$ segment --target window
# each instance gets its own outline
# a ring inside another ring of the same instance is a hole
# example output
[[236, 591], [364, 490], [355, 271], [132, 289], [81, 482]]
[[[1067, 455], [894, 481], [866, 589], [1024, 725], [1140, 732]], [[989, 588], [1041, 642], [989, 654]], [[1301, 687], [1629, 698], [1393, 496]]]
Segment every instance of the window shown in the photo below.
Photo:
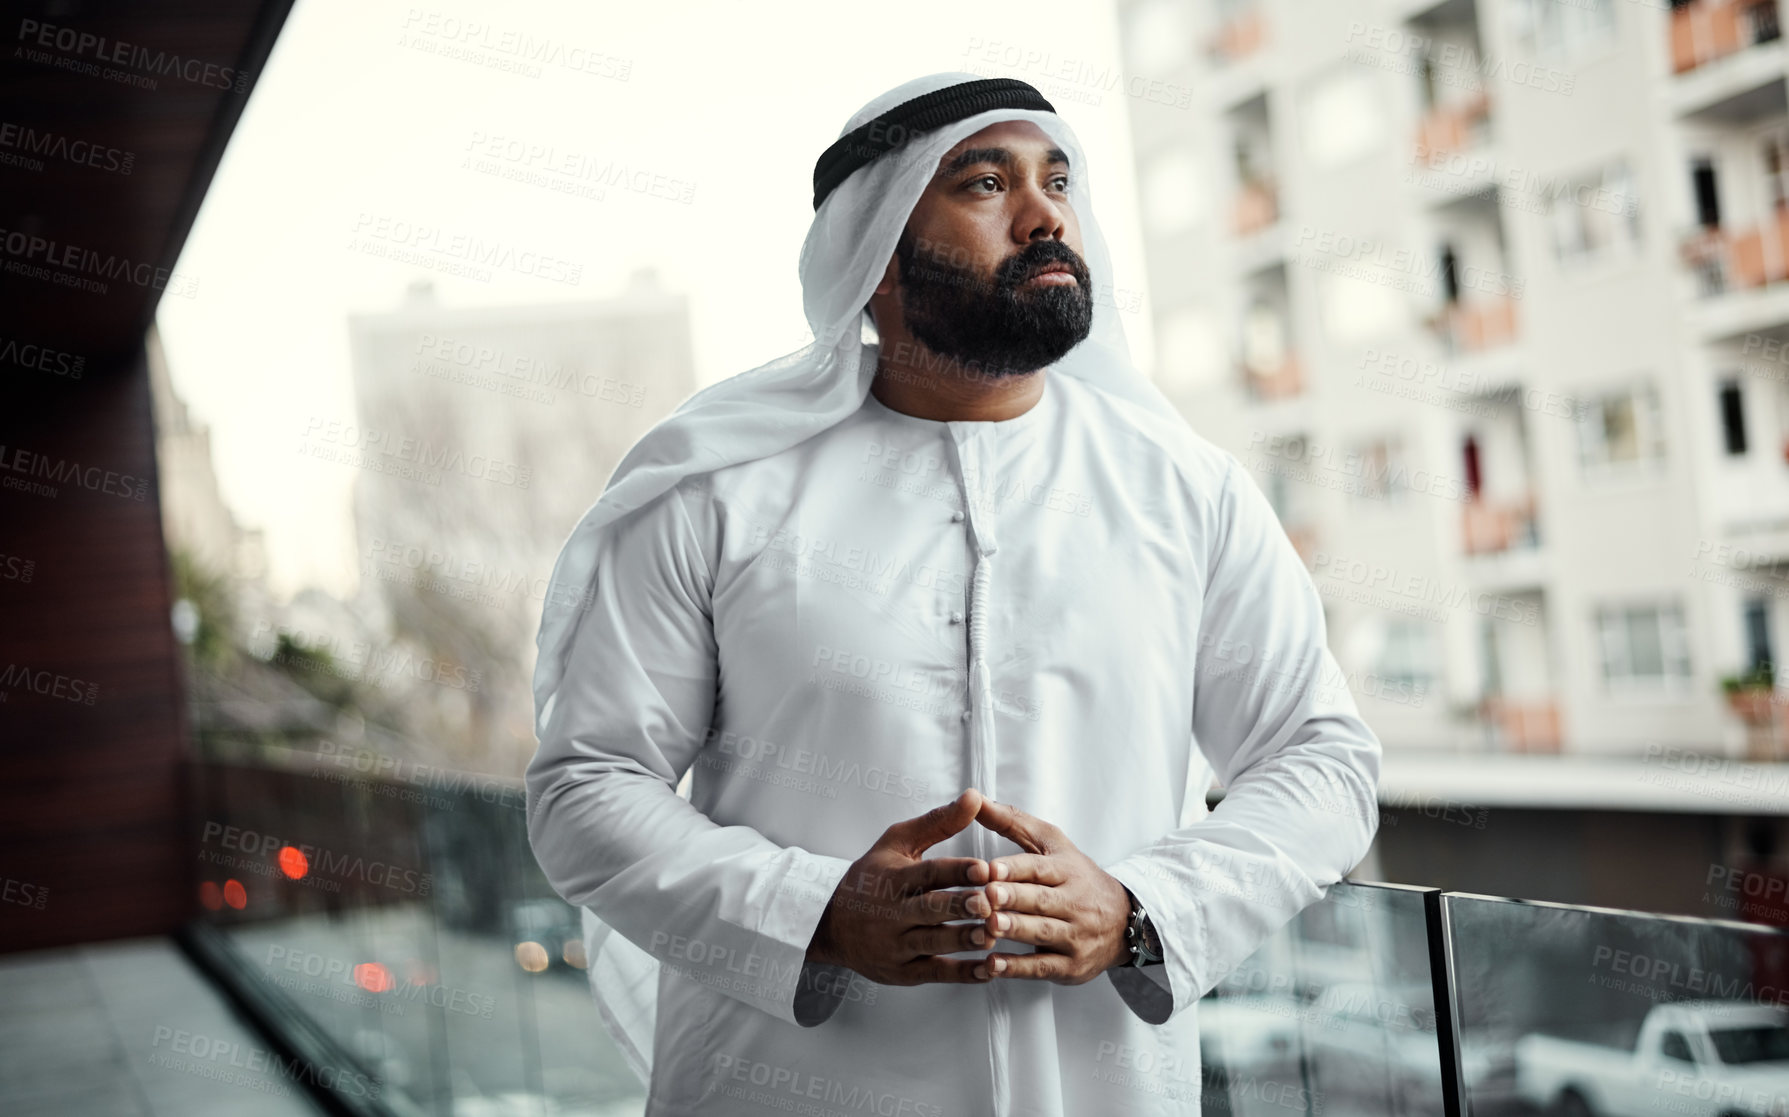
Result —
[[1458, 260], [1452, 243], [1443, 243], [1440, 255], [1440, 269], [1444, 301], [1450, 305], [1459, 302], [1460, 290]]
[[1692, 185], [1695, 198], [1698, 224], [1705, 229], [1717, 229], [1721, 222], [1719, 200], [1715, 168], [1710, 158], [1702, 157], [1692, 163]]
[[1270, 377], [1282, 370], [1288, 355], [1288, 349], [1284, 319], [1277, 308], [1264, 300], [1258, 299], [1251, 303], [1244, 317], [1241, 348], [1243, 366], [1250, 374], [1260, 377]]
[[1724, 449], [1728, 456], [1741, 456], [1747, 453], [1743, 392], [1742, 386], [1738, 380], [1726, 380], [1719, 386], [1719, 400]]
[[1690, 679], [1690, 665], [1681, 607], [1673, 603], [1612, 606], [1600, 609], [1596, 615], [1605, 682], [1613, 689], [1646, 689], [1676, 688]]
[[1383, 682], [1411, 688], [1432, 686], [1436, 682], [1435, 667], [1438, 658], [1435, 651], [1433, 627], [1427, 622], [1404, 619], [1389, 621], [1383, 647], [1373, 670]]
[[1640, 225], [1636, 183], [1625, 160], [1615, 160], [1595, 172], [1569, 180], [1548, 181], [1542, 187], [1555, 258], [1563, 264], [1577, 264], [1605, 257], [1615, 250], [1636, 251], [1640, 241]]
[[1516, 0], [1510, 7], [1513, 36], [1520, 49], [1532, 57], [1540, 60], [1561, 61], [1579, 58], [1613, 43], [1615, 27], [1613, 0]]
[[1674, 1031], [1664, 1032], [1661, 1038], [1661, 1054], [1666, 1058], [1687, 1062], [1695, 1062], [1686, 1038], [1680, 1033]]
[[1749, 665], [1753, 671], [1769, 671], [1774, 661], [1770, 635], [1770, 621], [1768, 600], [1761, 598], [1754, 598], [1746, 601], [1744, 608], [1744, 623]]
[[1765, 138], [1762, 145], [1762, 159], [1765, 182], [1765, 192], [1773, 210], [1789, 204], [1789, 153], [1785, 149], [1786, 138], [1782, 133]]
[[1587, 399], [1580, 408], [1578, 422], [1581, 465], [1587, 470], [1655, 462], [1663, 457], [1664, 450], [1656, 394], [1648, 384]]

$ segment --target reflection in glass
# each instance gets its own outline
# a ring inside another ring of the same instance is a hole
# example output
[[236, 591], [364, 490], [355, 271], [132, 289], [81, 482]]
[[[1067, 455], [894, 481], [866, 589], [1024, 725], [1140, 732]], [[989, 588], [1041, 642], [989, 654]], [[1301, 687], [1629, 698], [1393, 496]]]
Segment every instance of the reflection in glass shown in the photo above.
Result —
[[[1513, 1055], [1516, 1100], [1529, 1112], [1608, 1117], [1672, 1114], [1685, 1117], [1789, 1114], [1789, 989], [1789, 934], [1743, 924], [1449, 894], [1443, 897], [1453, 968], [1452, 985], [1464, 1058], [1507, 1052]], [[1466, 1086], [1470, 1114], [1496, 1112], [1507, 1097], [1480, 1096], [1469, 1076]]]
[[1222, 982], [1198, 1006], [1205, 1114], [1306, 1114], [1411, 1116], [1441, 1114], [1440, 1068], [1422, 889], [1343, 883], [1333, 887], [1326, 899], [1307, 909]]

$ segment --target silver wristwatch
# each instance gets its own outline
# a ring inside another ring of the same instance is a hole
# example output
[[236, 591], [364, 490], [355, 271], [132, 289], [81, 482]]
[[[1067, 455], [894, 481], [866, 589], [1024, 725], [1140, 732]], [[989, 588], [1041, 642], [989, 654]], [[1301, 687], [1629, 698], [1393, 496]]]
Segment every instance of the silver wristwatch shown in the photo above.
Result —
[[1126, 943], [1131, 956], [1130, 965], [1136, 967], [1163, 964], [1164, 958], [1160, 950], [1159, 941], [1147, 914], [1141, 903], [1127, 888], [1126, 893], [1130, 900], [1131, 910], [1126, 932]]

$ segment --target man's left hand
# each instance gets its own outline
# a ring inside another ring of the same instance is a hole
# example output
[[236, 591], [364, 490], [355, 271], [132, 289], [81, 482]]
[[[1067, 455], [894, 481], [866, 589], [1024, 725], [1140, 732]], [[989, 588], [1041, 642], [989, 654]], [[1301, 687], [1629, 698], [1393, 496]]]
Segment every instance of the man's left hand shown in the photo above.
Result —
[[1007, 804], [984, 800], [975, 821], [1012, 841], [1028, 852], [990, 859], [991, 881], [968, 905], [972, 915], [983, 915], [991, 936], [1033, 944], [1038, 952], [1025, 955], [991, 951], [987, 956], [990, 973], [996, 978], [1040, 979], [1068, 985], [1083, 984], [1130, 959], [1126, 935], [1131, 905], [1126, 888], [1077, 848], [1058, 827]]

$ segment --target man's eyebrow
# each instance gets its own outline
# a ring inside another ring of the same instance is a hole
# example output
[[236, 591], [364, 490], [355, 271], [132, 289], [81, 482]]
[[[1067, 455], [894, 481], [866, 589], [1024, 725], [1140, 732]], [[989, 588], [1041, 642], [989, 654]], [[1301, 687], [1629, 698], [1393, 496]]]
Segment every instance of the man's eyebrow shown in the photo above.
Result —
[[[987, 164], [1005, 167], [1011, 165], [1014, 157], [1008, 149], [1002, 147], [969, 148], [961, 152], [942, 169], [940, 175], [950, 175], [976, 164]], [[1051, 148], [1046, 154], [1050, 164], [1070, 165], [1070, 161], [1065, 152], [1058, 148]]]

